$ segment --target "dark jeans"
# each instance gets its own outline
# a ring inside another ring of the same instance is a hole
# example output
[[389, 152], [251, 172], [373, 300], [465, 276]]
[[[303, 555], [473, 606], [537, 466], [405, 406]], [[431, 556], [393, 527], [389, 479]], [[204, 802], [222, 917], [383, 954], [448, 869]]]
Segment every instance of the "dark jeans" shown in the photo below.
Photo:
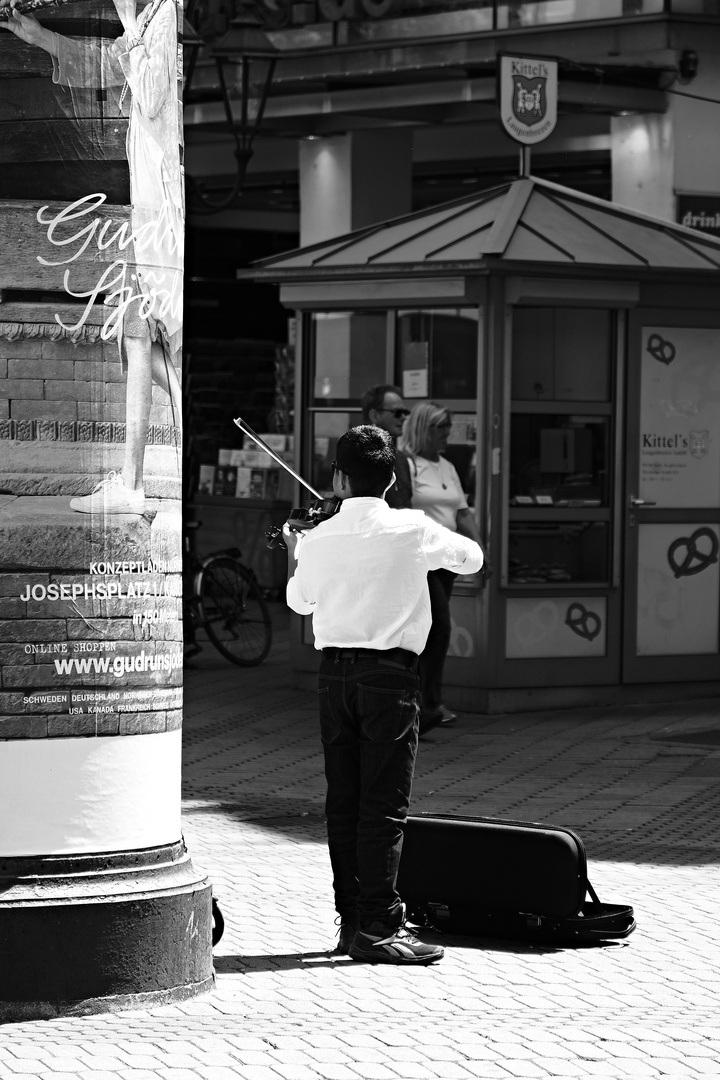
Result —
[[387, 926], [398, 913], [402, 902], [395, 888], [403, 839], [402, 827], [407, 817], [417, 748], [419, 707], [419, 684], [414, 669], [382, 661], [382, 653], [377, 653], [378, 659], [363, 657], [353, 661], [322, 658], [319, 671], [319, 709], [327, 785], [326, 811], [329, 853], [332, 867], [336, 909], [344, 920], [358, 916], [361, 927], [377, 920]]
[[456, 574], [442, 568], [428, 573], [428, 583], [431, 606], [432, 624], [425, 648], [420, 657], [419, 671], [422, 691], [422, 705], [423, 711], [433, 712], [442, 705], [442, 688], [444, 665], [451, 638], [450, 598]]

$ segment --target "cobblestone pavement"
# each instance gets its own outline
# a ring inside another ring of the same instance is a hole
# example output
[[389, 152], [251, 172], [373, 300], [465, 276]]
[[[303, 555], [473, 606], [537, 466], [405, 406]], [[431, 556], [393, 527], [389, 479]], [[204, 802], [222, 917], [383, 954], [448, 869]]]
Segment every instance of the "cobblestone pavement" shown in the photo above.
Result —
[[226, 932], [215, 950], [216, 990], [187, 1004], [107, 1015], [10, 1024], [0, 1027], [0, 1079], [65, 1077], [86, 1080], [397, 1080], [533, 1077], [720, 1077], [718, 898], [720, 894], [720, 716], [716, 701], [490, 717], [463, 714], [452, 728], [432, 733], [421, 741], [412, 810], [472, 813], [555, 822], [577, 830], [587, 846], [591, 879], [603, 900], [634, 905], [639, 929], [623, 943], [567, 949], [447, 936], [445, 960], [431, 968], [405, 969], [364, 965], [326, 955], [335, 940], [329, 866], [324, 839], [322, 758], [316, 729], [314, 694], [291, 688], [285, 635], [282, 631], [266, 665], [246, 671], [233, 668], [206, 649], [186, 673], [184, 829], [193, 860], [208, 872], [226, 919]]

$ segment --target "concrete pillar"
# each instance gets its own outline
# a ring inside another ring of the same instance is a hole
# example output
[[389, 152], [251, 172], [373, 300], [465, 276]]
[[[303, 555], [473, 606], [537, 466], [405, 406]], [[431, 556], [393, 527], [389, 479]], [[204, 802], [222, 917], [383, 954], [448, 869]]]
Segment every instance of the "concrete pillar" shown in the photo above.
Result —
[[716, 61], [701, 62], [698, 78], [685, 88], [679, 85], [678, 90], [686, 89], [690, 92], [708, 97], [711, 101], [700, 101], [692, 98], [673, 95], [670, 102], [675, 134], [675, 187], [678, 192], [719, 195], [720, 191], [720, 140], [717, 135], [718, 125], [718, 107], [717, 102], [720, 98], [720, 68]]
[[299, 155], [300, 185], [300, 246], [313, 244], [386, 219], [411, 212], [412, 184], [412, 133], [408, 128], [379, 131], [358, 131], [327, 138], [301, 140]]
[[674, 220], [674, 169], [675, 149], [673, 120], [671, 114], [632, 114], [613, 117], [611, 121], [611, 134], [612, 200], [620, 205], [639, 212], [668, 220]]
[[[301, 140], [299, 156], [300, 182], [300, 238], [302, 246], [311, 245], [412, 211], [412, 132], [408, 129], [378, 131], [359, 131], [327, 138]], [[318, 319], [313, 373], [315, 397], [329, 402], [359, 397], [368, 386], [386, 381], [386, 347], [385, 325], [378, 316], [336, 312]]]
[[[717, 138], [717, 100], [720, 95], [720, 73], [712, 55], [700, 53], [698, 75], [690, 84], [676, 83], [673, 88], [678, 93], [668, 93], [668, 111], [663, 114], [632, 114], [613, 117], [611, 122], [612, 200], [634, 210], [671, 221], [675, 221], [676, 193], [717, 194], [720, 189], [720, 142]], [[707, 101], [696, 100], [703, 96], [713, 100]], [[695, 97], [683, 97], [683, 91]]]

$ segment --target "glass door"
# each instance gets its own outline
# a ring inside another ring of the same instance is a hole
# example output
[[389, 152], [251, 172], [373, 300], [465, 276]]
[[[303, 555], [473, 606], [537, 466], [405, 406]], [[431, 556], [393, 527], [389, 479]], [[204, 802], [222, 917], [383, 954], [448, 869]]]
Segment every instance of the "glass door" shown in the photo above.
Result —
[[720, 429], [720, 321], [717, 316], [645, 311], [633, 316], [630, 345], [625, 522], [625, 595], [623, 679], [627, 682], [716, 680], [720, 671]]

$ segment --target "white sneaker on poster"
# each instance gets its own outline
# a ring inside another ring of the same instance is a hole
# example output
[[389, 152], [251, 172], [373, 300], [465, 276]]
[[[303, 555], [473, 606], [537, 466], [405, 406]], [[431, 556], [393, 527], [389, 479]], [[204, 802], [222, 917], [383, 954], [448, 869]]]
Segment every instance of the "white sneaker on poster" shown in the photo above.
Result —
[[135, 490], [126, 487], [121, 474], [116, 472], [110, 472], [105, 479], [98, 484], [91, 494], [71, 499], [70, 504], [71, 509], [83, 513], [93, 513], [109, 515], [116, 514], [129, 514], [142, 515], [145, 509], [145, 499], [143, 487]]

